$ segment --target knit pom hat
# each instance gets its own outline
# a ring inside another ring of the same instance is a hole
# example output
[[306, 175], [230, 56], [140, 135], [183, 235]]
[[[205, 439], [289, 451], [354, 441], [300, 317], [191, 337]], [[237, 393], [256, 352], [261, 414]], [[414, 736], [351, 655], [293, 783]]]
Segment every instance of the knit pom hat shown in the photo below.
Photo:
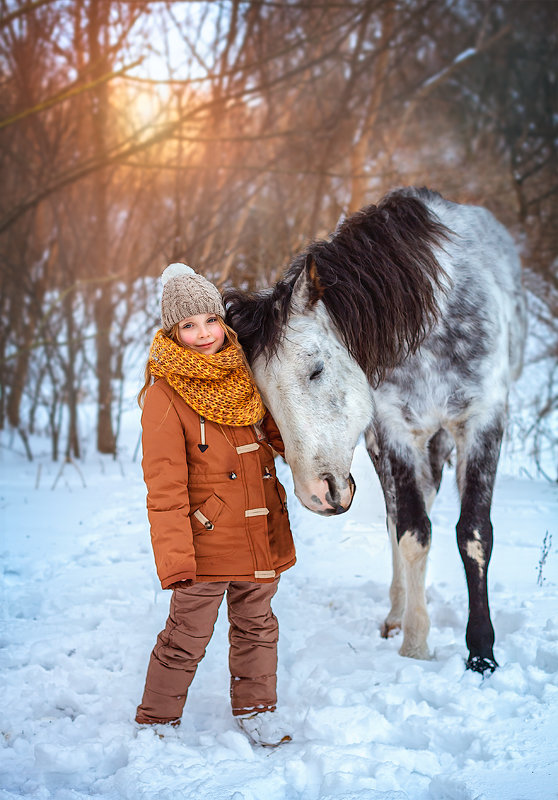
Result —
[[163, 289], [161, 304], [161, 317], [162, 327], [165, 332], [169, 332], [175, 324], [185, 318], [204, 313], [215, 314], [225, 318], [225, 310], [220, 292], [212, 283], [184, 263], [172, 263], [162, 273], [161, 278]]

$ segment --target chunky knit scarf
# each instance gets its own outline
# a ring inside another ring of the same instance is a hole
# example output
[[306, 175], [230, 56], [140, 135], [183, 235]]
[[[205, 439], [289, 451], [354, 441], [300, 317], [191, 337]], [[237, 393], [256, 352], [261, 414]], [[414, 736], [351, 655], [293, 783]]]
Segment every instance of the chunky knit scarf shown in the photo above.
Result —
[[232, 344], [215, 354], [202, 354], [176, 343], [159, 330], [154, 338], [149, 355], [149, 369], [155, 377], [163, 377], [196, 412], [211, 421], [232, 426], [244, 426], [254, 424], [264, 417], [265, 409], [257, 388], [237, 349]]

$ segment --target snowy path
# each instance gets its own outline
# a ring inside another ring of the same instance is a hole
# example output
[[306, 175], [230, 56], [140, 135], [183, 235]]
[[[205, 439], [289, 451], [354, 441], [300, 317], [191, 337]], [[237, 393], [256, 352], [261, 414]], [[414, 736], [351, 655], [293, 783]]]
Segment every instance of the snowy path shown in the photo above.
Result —
[[[223, 613], [191, 691], [181, 727], [159, 739], [151, 729], [138, 732], [132, 717], [141, 693], [148, 655], [167, 614], [170, 594], [157, 588], [144, 509], [144, 489], [138, 464], [103, 461], [93, 459], [84, 469], [86, 489], [70, 465], [54, 492], [51, 487], [58, 468], [44, 464], [40, 487], [35, 489], [36, 467], [2, 450], [0, 514], [4, 570], [1, 662], [4, 688], [0, 720], [0, 798], [136, 800], [492, 800], [547, 800], [558, 797], [558, 492], [547, 483], [499, 476], [494, 506], [495, 548], [490, 570], [491, 604], [500, 669], [487, 680], [465, 671], [466, 586], [454, 536], [457, 506], [452, 473], [446, 475], [433, 514], [434, 537], [427, 581], [432, 628], [429, 639], [434, 658], [426, 663], [398, 656], [399, 639], [381, 640], [377, 631], [387, 611], [390, 557], [379, 487], [363, 449], [358, 448], [353, 471], [359, 487], [353, 508], [347, 516], [325, 521], [304, 511], [291, 496], [290, 506], [299, 562], [283, 579], [274, 605], [281, 627], [279, 684], [280, 702], [293, 720], [293, 742], [273, 751], [252, 748], [231, 721], [228, 705], [226, 622]], [[543, 571], [544, 585], [536, 585], [543, 539], [547, 529], [555, 539]]]

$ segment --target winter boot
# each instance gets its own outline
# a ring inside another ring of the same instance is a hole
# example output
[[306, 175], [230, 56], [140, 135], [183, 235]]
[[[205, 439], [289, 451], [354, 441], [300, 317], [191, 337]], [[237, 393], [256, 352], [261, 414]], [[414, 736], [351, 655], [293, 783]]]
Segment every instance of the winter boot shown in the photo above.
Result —
[[236, 717], [237, 723], [240, 728], [247, 736], [253, 744], [265, 747], [276, 747], [293, 739], [288, 732], [290, 726], [282, 719], [281, 714], [274, 711], [264, 711]]

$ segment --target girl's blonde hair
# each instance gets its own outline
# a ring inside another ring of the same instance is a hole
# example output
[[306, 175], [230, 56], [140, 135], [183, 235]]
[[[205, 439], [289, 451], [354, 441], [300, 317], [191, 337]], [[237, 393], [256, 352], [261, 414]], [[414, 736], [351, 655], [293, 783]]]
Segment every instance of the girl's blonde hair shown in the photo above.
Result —
[[[237, 349], [247, 369], [251, 372], [242, 347], [238, 339], [237, 333], [229, 326], [225, 322], [222, 317], [216, 314], [217, 321], [225, 333], [225, 338], [231, 345]], [[149, 366], [149, 358], [145, 364], [144, 384], [140, 390], [137, 397], [139, 408], [143, 408], [146, 393], [148, 389], [153, 382], [154, 378]], [[166, 335], [170, 339], [180, 346], [187, 347], [179, 338], [179, 323], [176, 323]]]

